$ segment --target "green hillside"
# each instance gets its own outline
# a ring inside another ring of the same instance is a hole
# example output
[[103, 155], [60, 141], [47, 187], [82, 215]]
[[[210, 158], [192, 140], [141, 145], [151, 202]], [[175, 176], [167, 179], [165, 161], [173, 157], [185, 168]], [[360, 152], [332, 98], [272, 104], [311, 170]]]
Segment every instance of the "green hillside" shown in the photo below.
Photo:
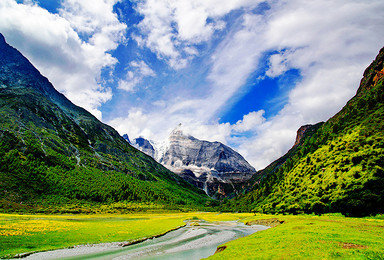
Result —
[[111, 127], [102, 123], [84, 109], [76, 106], [53, 88], [52, 84], [35, 69], [30, 62], [15, 49], [8, 45], [0, 33], [0, 210], [44, 210], [44, 207], [71, 204], [98, 203], [102, 204], [120, 201], [145, 203], [154, 202], [172, 207], [204, 205], [207, 199], [204, 193], [186, 182], [144, 154], [132, 147]]
[[384, 93], [383, 89], [384, 71], [383, 65], [384, 59], [384, 47], [375, 60], [366, 70], [357, 93], [340, 112], [323, 124], [321, 123], [307, 128], [311, 131], [305, 131], [300, 141], [284, 156], [257, 174], [252, 181], [253, 187], [251, 191], [237, 198], [222, 206], [225, 210], [236, 210], [270, 213], [312, 213], [339, 212], [349, 215], [366, 215], [384, 212]]

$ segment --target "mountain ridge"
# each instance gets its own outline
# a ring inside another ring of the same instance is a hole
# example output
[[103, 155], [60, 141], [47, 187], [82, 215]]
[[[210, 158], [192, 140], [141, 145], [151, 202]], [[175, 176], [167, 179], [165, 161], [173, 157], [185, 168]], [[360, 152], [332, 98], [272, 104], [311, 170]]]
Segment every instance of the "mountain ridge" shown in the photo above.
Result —
[[0, 41], [0, 181], [0, 209], [16, 203], [22, 203], [34, 207], [36, 201], [50, 201], [58, 205], [60, 200], [70, 204], [74, 201], [105, 203], [116, 201], [152, 202], [156, 200], [171, 205], [198, 205], [207, 200], [202, 192], [133, 147], [111, 127], [101, 122], [87, 111], [75, 105], [54, 89], [53, 85], [18, 51], [7, 44], [2, 35]]
[[311, 213], [340, 212], [347, 215], [361, 216], [379, 213], [383, 213], [384, 195], [382, 191], [384, 187], [384, 124], [382, 118], [384, 118], [384, 48], [382, 48], [376, 58], [365, 71], [355, 96], [336, 114], [324, 123], [320, 123], [309, 132], [305, 131], [303, 135], [296, 139], [300, 141], [285, 155], [272, 163], [264, 169], [256, 173], [249, 183], [253, 187], [232, 201], [222, 206], [223, 210], [239, 210], [269, 213]]
[[149, 155], [155, 158], [166, 167], [197, 187], [204, 190], [209, 195], [216, 198], [227, 197], [231, 197], [238, 193], [243, 187], [246, 180], [250, 179], [256, 171], [241, 155], [229, 147], [219, 142], [212, 142], [200, 140], [190, 135], [184, 134], [181, 124], [170, 133], [167, 143], [161, 145], [161, 150], [159, 147], [153, 148], [151, 142], [141, 137], [139, 142], [134, 142], [134, 146]]

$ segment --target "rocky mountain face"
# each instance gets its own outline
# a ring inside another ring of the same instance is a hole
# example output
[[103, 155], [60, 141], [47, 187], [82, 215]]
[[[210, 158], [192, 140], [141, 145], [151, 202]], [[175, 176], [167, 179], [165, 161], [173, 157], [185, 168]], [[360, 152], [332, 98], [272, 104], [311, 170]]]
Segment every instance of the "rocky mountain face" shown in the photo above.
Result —
[[242, 210], [269, 213], [311, 213], [340, 212], [347, 215], [361, 216], [383, 213], [384, 195], [384, 101], [384, 47], [373, 62], [365, 71], [356, 95], [345, 105], [341, 111], [324, 123], [304, 126], [299, 129], [296, 143], [288, 153], [254, 175], [250, 182], [252, 187], [246, 195], [240, 196], [222, 207], [224, 209], [237, 211]]
[[286, 154], [279, 158], [263, 169], [258, 171], [253, 175], [248, 184], [252, 184], [253, 185], [248, 185], [246, 191], [250, 190], [259, 184], [265, 178], [274, 173], [288, 160], [293, 158], [303, 145], [305, 140], [313, 135], [325, 122], [320, 122], [311, 126], [310, 124], [302, 126], [298, 129], [295, 142], [293, 146]]
[[296, 139], [293, 147], [295, 147], [301, 144], [305, 137], [309, 135], [313, 134], [314, 130], [316, 130], [320, 125], [324, 123], [325, 122], [321, 122], [315, 125], [305, 125], [300, 127], [297, 131]]
[[161, 161], [163, 165], [174, 168], [182, 166], [190, 166], [188, 165], [196, 166], [203, 169], [212, 169], [218, 172], [224, 172], [228, 173], [232, 172], [241, 173], [251, 173], [256, 171], [241, 155], [222, 143], [218, 142], [210, 142], [197, 139], [192, 136], [186, 135], [183, 134], [182, 130], [176, 128], [169, 137], [169, 146]]
[[205, 200], [202, 193], [184, 180], [133, 147], [111, 127], [101, 122], [84, 109], [73, 104], [63, 95], [56, 91], [50, 82], [20, 53], [6, 43], [4, 38], [0, 33], [0, 209], [5, 205], [36, 205], [35, 201], [44, 198], [51, 198], [50, 202], [78, 200], [101, 202], [125, 200], [126, 201], [162, 201], [166, 203], [198, 204]]
[[163, 145], [162, 149], [154, 149], [148, 140], [141, 138], [140, 142], [136, 142], [138, 149], [155, 158], [166, 167], [197, 187], [204, 190], [208, 195], [216, 197], [228, 197], [232, 196], [245, 187], [244, 183], [251, 178], [255, 170], [241, 155], [227, 146], [219, 142], [213, 142], [203, 141], [183, 133], [181, 125], [171, 132], [167, 144]]
[[141, 137], [137, 138], [135, 138], [132, 143], [132, 145], [141, 151], [150, 156], [153, 158], [155, 158], [155, 150], [151, 143], [146, 139]]
[[130, 144], [131, 144], [131, 142], [127, 134], [124, 134], [122, 137]]

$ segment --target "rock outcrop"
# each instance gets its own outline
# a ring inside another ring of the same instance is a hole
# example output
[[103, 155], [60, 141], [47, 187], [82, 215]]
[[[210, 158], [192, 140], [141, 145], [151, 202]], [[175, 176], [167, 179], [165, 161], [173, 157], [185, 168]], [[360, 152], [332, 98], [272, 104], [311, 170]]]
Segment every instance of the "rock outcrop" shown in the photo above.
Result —
[[329, 212], [338, 212], [350, 216], [366, 216], [384, 213], [382, 205], [384, 201], [384, 120], [384, 57], [384, 48], [382, 48], [376, 58], [365, 71], [356, 94], [339, 112], [324, 123], [321, 122], [313, 126], [307, 125], [299, 129], [295, 145], [284, 155], [256, 174], [250, 181], [253, 186], [248, 192], [223, 206], [223, 209], [231, 208], [236, 211], [250, 211], [277, 214], [288, 213], [292, 214], [309, 213], [323, 214]]
[[171, 132], [167, 143], [157, 146], [152, 144], [147, 140], [143, 138], [138, 138], [133, 141], [133, 145], [143, 152], [151, 156], [166, 167], [197, 187], [204, 190], [207, 194], [213, 197], [230, 197], [236, 195], [238, 191], [242, 190], [247, 180], [249, 180], [256, 171], [241, 155], [229, 147], [219, 142], [212, 142], [200, 140], [192, 136], [184, 134], [180, 126]]
[[122, 137], [130, 144], [131, 144], [131, 142], [127, 134], [124, 134]]
[[140, 137], [139, 138], [135, 138], [132, 142], [132, 144], [133, 146], [141, 151], [146, 154], [152, 157], [153, 158], [155, 158], [155, 150], [151, 143], [147, 139]]
[[[213, 170], [222, 173], [248, 173], [255, 172], [255, 169], [238, 153], [233, 150], [229, 147], [219, 142], [213, 142], [203, 141], [188, 135], [184, 135], [181, 129], [176, 128], [171, 134], [169, 138], [169, 147], [162, 159], [162, 164], [170, 168], [185, 168], [191, 165], [192, 166], [200, 168], [204, 173], [208, 170]], [[195, 173], [199, 174], [198, 170], [195, 168]]]

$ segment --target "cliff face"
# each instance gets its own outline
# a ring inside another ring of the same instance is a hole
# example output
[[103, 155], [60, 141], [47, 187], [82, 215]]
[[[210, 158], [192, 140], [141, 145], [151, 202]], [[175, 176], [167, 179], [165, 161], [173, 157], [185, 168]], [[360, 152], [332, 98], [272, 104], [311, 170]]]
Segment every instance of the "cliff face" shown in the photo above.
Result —
[[150, 156], [153, 158], [155, 158], [155, 150], [151, 143], [148, 140], [141, 137], [137, 138], [135, 138], [132, 143], [132, 145], [141, 151]]
[[377, 84], [379, 80], [381, 80], [384, 76], [384, 46], [380, 51], [376, 58], [364, 72], [363, 77], [360, 83], [360, 85], [357, 91], [356, 97], [358, 97], [362, 95], [367, 91], [368, 91]]
[[204, 190], [207, 194], [213, 197], [232, 197], [245, 187], [245, 182], [251, 178], [256, 171], [241, 155], [227, 146], [219, 142], [210, 142], [200, 140], [189, 135], [185, 135], [179, 125], [170, 135], [168, 141], [165, 145], [154, 147], [147, 139], [140, 138], [132, 143], [140, 150], [156, 159], [166, 167], [197, 187]]
[[305, 125], [303, 126], [302, 126], [298, 129], [296, 139], [294, 146], [295, 146], [299, 145], [305, 136], [305, 135], [309, 129], [310, 129], [314, 126], [312, 125]]
[[162, 159], [162, 164], [168, 167], [177, 168], [184, 168], [188, 166], [193, 166], [201, 168], [203, 171], [212, 170], [222, 173], [252, 173], [256, 171], [241, 155], [222, 143], [218, 142], [213, 142], [203, 141], [187, 135], [184, 135], [181, 130], [174, 130], [169, 137], [169, 146]]

